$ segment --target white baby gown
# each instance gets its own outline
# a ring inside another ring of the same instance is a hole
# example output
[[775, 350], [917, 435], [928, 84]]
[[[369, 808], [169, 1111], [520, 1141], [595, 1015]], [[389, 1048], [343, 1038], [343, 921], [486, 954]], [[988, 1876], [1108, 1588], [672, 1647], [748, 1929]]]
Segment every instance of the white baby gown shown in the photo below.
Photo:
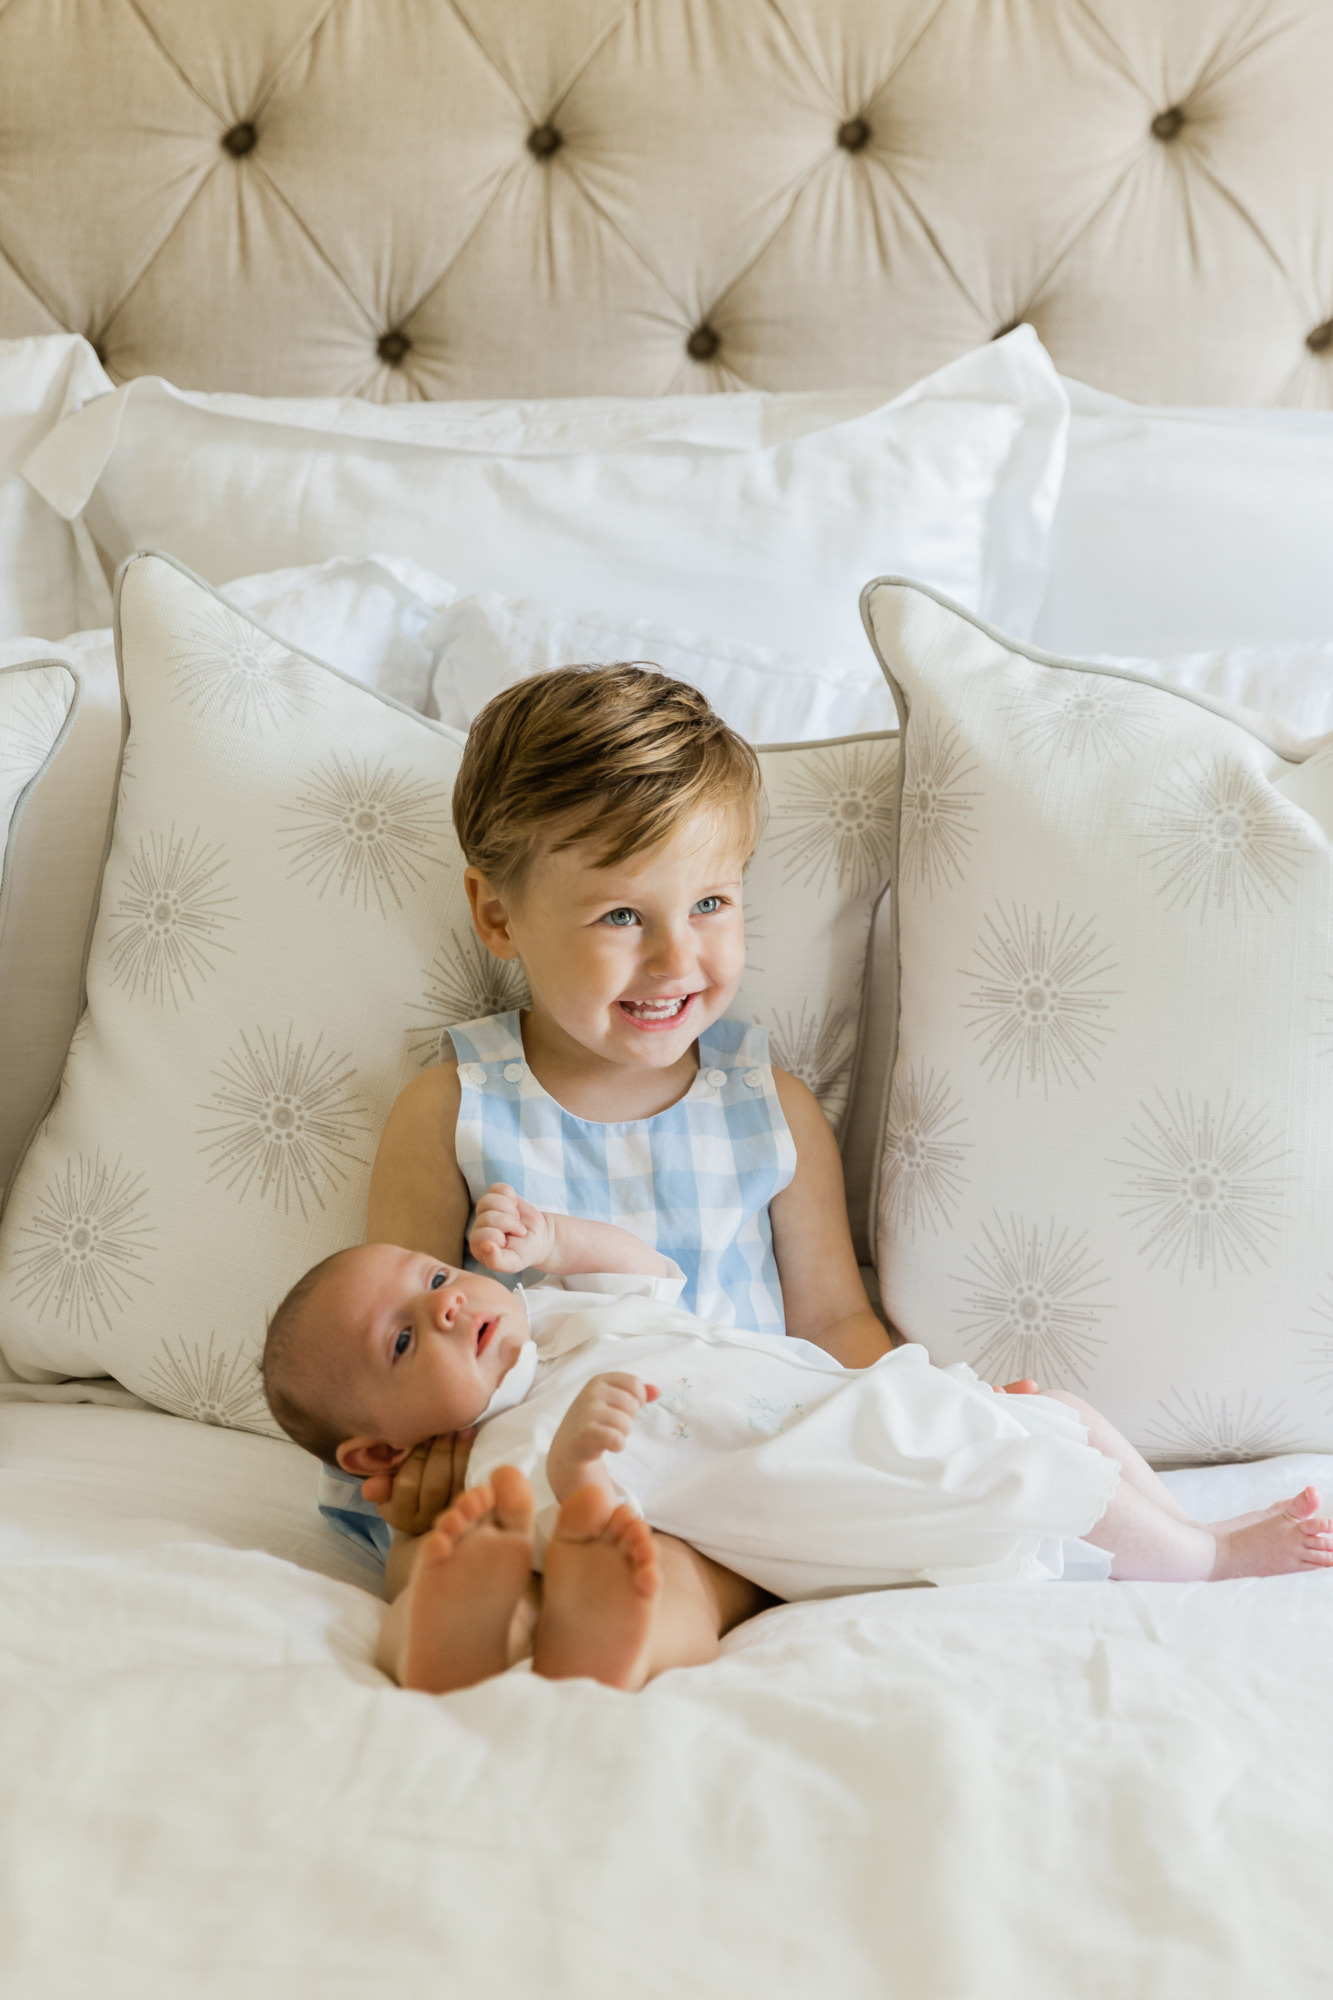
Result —
[[707, 1323], [669, 1302], [682, 1288], [679, 1280], [581, 1277], [524, 1292], [532, 1335], [487, 1410], [469, 1462], [467, 1484], [480, 1484], [502, 1463], [514, 1464], [533, 1481], [539, 1512], [539, 1546], [554, 1519], [555, 1501], [545, 1477], [545, 1457], [561, 1420], [588, 1379], [603, 1372], [628, 1371], [661, 1391], [640, 1413], [625, 1449], [605, 1459], [612, 1477], [647, 1520], [783, 1599], [794, 1600], [899, 1584], [1045, 1581], [1069, 1574], [1104, 1579], [1110, 1558], [1079, 1540], [1101, 1518], [1118, 1482], [1119, 1465], [1090, 1446], [1073, 1410], [1047, 1397], [998, 1395], [962, 1363], [937, 1369], [921, 1345], [899, 1347], [864, 1370], [849, 1370], [812, 1343]]

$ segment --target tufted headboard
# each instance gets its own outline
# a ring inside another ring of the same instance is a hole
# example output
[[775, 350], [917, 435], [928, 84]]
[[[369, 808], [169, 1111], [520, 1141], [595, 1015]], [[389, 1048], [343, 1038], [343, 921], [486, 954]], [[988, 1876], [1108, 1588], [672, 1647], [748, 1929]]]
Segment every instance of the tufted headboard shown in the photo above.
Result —
[[1333, 0], [0, 0], [0, 336], [77, 329], [94, 340], [115, 378], [157, 372], [188, 388], [400, 399], [871, 385], [895, 391], [1003, 328], [1028, 319], [1066, 373], [1141, 401], [1333, 405]]

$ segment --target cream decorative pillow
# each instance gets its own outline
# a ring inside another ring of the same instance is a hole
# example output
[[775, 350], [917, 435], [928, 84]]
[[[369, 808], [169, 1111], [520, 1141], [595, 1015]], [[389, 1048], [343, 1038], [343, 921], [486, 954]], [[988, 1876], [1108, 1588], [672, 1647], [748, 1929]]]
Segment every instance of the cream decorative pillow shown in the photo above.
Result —
[[[128, 725], [119, 796], [87, 966], [87, 1001], [55, 1104], [16, 1174], [0, 1228], [0, 1347], [22, 1377], [110, 1373], [146, 1399], [209, 1422], [270, 1430], [254, 1367], [267, 1311], [308, 1264], [362, 1234], [368, 1173], [385, 1114], [412, 1072], [437, 1058], [444, 1024], [521, 1001], [522, 982], [474, 943], [449, 807], [462, 738], [267, 634], [168, 558], [142, 555], [124, 569], [117, 594], [117, 643]], [[741, 1007], [776, 1028], [792, 1066], [818, 1082], [832, 1110], [845, 1102], [871, 909], [884, 877], [893, 738], [770, 752], [771, 822], [755, 867], [750, 924], [755, 956]]]
[[866, 624], [897, 698], [904, 734], [895, 904], [901, 1004], [878, 1192], [878, 1270], [891, 1319], [941, 1361], [965, 1360], [996, 1382], [1026, 1374], [1085, 1394], [1157, 1461], [1199, 1461], [1333, 1447], [1333, 738], [1288, 755], [1202, 698], [1106, 667], [1061, 660], [1009, 642], [923, 587], [883, 578], [862, 595]]
[[[0, 860], [6, 859], [28, 789], [42, 775], [63, 739], [76, 708], [81, 683], [75, 669], [61, 659], [35, 658], [0, 666]], [[3, 922], [7, 870], [0, 868], [0, 926]]]
[[[65, 661], [40, 655], [29, 658], [0, 663], [0, 1195], [11, 1162], [41, 1106], [10, 1102], [23, 1094], [19, 1088], [25, 1038], [20, 983], [33, 977], [21, 954], [26, 939], [23, 919], [24, 885], [15, 881], [22, 871], [17, 864], [19, 835], [29, 801], [68, 737], [80, 706], [83, 684], [79, 670]], [[10, 923], [16, 897], [20, 912], [18, 922]]]

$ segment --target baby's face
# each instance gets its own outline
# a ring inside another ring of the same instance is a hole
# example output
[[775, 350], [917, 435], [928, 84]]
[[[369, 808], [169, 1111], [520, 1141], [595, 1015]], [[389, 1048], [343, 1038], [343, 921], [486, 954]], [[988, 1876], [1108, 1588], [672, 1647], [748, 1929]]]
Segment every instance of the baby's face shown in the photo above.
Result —
[[344, 1256], [307, 1304], [319, 1330], [320, 1348], [343, 1403], [371, 1426], [373, 1434], [404, 1453], [427, 1438], [467, 1427], [480, 1416], [529, 1337], [523, 1299], [490, 1277], [449, 1267], [426, 1255], [389, 1245], [368, 1245]]

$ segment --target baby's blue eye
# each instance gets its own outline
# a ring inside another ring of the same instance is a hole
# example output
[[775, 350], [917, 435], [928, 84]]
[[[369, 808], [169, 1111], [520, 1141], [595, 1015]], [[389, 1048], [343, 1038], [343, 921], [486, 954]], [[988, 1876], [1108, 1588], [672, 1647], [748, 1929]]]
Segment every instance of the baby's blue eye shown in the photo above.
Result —
[[438, 1271], [432, 1275], [429, 1281], [429, 1288], [433, 1290], [438, 1289], [446, 1282], [446, 1274], [442, 1271]]
[[396, 1336], [393, 1348], [394, 1359], [401, 1358], [406, 1352], [411, 1342], [411, 1335], [410, 1330], [404, 1329]]
[[637, 921], [637, 913], [630, 908], [620, 908], [606, 913], [602, 921], [613, 927], [627, 927]]
[[722, 907], [722, 897], [715, 895], [711, 895], [699, 900], [694, 907], [695, 913], [706, 914], [711, 914]]

